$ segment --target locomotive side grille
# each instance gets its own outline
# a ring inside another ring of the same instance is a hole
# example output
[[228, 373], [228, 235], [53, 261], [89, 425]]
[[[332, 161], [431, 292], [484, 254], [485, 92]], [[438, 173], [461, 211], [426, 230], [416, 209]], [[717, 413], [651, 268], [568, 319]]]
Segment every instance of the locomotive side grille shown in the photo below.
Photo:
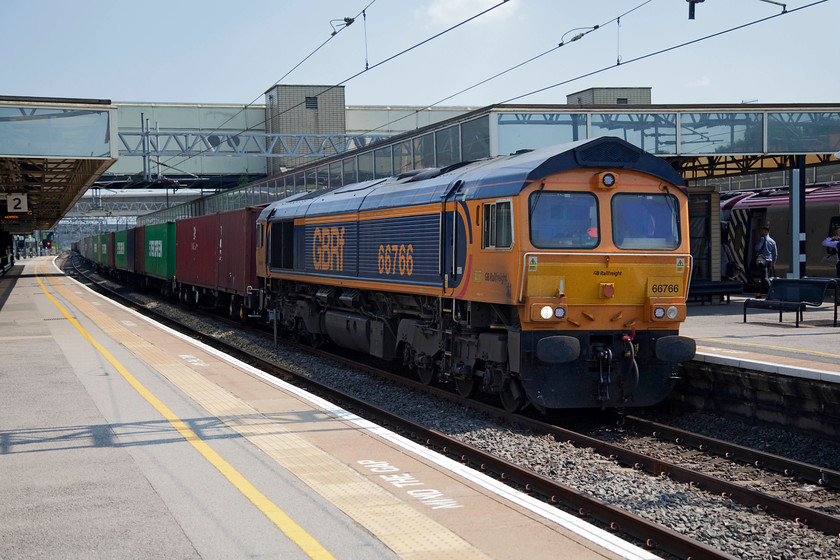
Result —
[[636, 163], [641, 158], [641, 151], [630, 146], [614, 142], [603, 142], [590, 145], [578, 151], [577, 154], [578, 163], [583, 166], [592, 167], [612, 167], [618, 165], [624, 165]]

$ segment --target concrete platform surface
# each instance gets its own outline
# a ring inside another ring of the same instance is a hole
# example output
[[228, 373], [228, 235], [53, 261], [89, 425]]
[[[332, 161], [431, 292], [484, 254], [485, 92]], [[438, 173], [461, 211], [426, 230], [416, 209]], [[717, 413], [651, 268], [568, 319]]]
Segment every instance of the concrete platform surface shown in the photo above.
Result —
[[0, 558], [241, 558], [439, 559], [500, 558], [656, 558], [643, 550], [341, 410], [334, 405], [267, 376], [93, 294], [61, 274], [47, 258], [26, 260], [0, 279], [0, 485]]
[[681, 329], [681, 334], [695, 338], [698, 348], [698, 359], [715, 363], [720, 363], [757, 371], [819, 379], [827, 382], [840, 383], [840, 326], [833, 327], [833, 302], [826, 302], [822, 307], [806, 310], [803, 321], [796, 328], [794, 312], [783, 313], [783, 321], [779, 323], [779, 311], [748, 309], [746, 324], [743, 318], [745, 297], [733, 297], [730, 304], [702, 305], [689, 303], [686, 321]]

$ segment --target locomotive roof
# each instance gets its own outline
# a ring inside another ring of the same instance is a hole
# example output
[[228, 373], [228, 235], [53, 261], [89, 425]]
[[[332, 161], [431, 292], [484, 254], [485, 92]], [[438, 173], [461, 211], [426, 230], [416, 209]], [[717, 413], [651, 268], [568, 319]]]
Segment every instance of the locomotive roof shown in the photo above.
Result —
[[531, 183], [554, 173], [580, 168], [627, 169], [650, 174], [684, 190], [685, 184], [679, 173], [663, 160], [615, 137], [601, 137], [488, 159], [458, 164], [448, 168], [418, 170], [396, 176], [295, 195], [276, 202], [265, 208], [260, 216], [259, 221], [283, 219], [438, 203], [457, 190], [459, 200], [468, 200], [516, 196]]

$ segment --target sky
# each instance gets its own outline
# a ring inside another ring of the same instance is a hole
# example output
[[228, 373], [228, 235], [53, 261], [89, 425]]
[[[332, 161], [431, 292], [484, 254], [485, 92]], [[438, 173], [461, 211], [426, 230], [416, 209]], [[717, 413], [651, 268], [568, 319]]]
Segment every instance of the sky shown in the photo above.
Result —
[[[395, 0], [203, 0], [199, 2], [178, 0], [0, 0], [0, 95], [100, 99], [129, 102], [263, 104], [264, 92], [276, 84], [344, 85], [347, 105], [483, 107], [494, 103], [565, 104], [567, 95], [593, 87], [650, 87], [653, 104], [782, 103], [840, 103], [840, 72], [838, 68], [840, 0], [788, 0], [784, 16], [781, 3], [764, 0], [706, 0], [695, 5], [695, 19], [689, 21], [687, 0]], [[442, 32], [488, 9], [492, 9], [450, 31]], [[351, 25], [342, 26], [345, 17], [356, 18]], [[498, 78], [488, 78], [521, 64]]]

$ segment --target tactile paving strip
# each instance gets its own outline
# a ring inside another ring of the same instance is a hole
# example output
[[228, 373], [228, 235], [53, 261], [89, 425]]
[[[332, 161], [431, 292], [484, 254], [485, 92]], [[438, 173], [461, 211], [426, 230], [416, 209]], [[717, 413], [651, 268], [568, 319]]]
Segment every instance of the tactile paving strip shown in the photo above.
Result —
[[121, 324], [51, 279], [53, 286], [69, 301], [113, 338], [138, 356], [209, 412], [263, 451], [278, 463], [375, 535], [398, 555], [406, 560], [487, 558], [484, 554], [448, 529], [398, 499], [305, 439], [287, 430], [283, 424], [272, 420], [209, 380], [186, 364], [176, 360], [153, 344], [127, 329]]

